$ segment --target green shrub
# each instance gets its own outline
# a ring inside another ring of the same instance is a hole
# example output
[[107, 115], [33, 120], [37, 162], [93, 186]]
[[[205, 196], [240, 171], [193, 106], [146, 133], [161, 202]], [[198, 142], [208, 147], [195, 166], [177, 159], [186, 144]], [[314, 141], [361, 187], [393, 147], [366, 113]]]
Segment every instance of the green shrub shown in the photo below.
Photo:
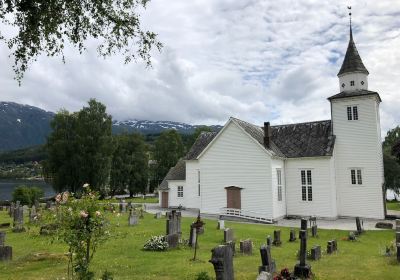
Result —
[[21, 185], [14, 189], [12, 196], [14, 202], [19, 201], [23, 205], [27, 205], [32, 206], [36, 200], [40, 199], [39, 198], [44, 196], [44, 194], [43, 190], [38, 187], [30, 187], [23, 185]]
[[207, 274], [209, 273], [202, 271], [204, 272], [201, 272], [197, 274], [195, 279], [198, 280], [209, 280], [213, 279]]
[[145, 244], [143, 248], [145, 249], [143, 250], [154, 251], [164, 251], [168, 249], [168, 244], [166, 241], [164, 236], [152, 236]]
[[113, 279], [113, 274], [110, 272], [106, 270], [103, 274], [101, 278], [101, 280], [113, 280], [114, 278]]

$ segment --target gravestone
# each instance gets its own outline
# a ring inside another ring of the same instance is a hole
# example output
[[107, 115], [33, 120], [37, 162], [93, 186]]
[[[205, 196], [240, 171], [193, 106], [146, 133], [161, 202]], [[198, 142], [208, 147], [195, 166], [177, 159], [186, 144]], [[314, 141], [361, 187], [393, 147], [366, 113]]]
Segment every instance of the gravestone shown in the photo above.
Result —
[[328, 240], [327, 247], [327, 254], [331, 254], [337, 251], [337, 244], [336, 240], [330, 240], [329, 242]]
[[12, 231], [17, 233], [20, 232], [24, 232], [25, 230], [24, 225], [23, 227], [24, 223], [23, 207], [21, 206], [20, 206], [14, 210], [13, 227]]
[[0, 226], [0, 228], [6, 228], [10, 227], [11, 224], [9, 223], [1, 223]]
[[126, 213], [127, 211], [127, 204], [125, 202], [121, 202], [120, 205], [120, 212], [122, 213]]
[[225, 244], [225, 245], [230, 246], [232, 251], [233, 256], [237, 255], [236, 254], [236, 249], [235, 245], [236, 245], [235, 241], [230, 241], [226, 243]]
[[300, 261], [299, 263], [295, 265], [294, 271], [294, 275], [295, 277], [304, 278], [309, 278], [309, 277], [311, 273], [311, 266], [306, 263], [307, 253], [307, 231], [303, 230], [300, 230]]
[[133, 206], [131, 201], [129, 201], [127, 205], [127, 211], [131, 211], [129, 210], [133, 209]]
[[169, 246], [169, 248], [176, 248], [178, 246], [179, 242], [179, 234], [175, 233], [173, 234], [169, 234], [166, 236], [166, 240]]
[[270, 235], [268, 235], [266, 239], [267, 246], [272, 246], [272, 239]]
[[311, 233], [312, 237], [317, 237], [317, 225], [313, 225], [311, 228]]
[[47, 199], [45, 209], [50, 209], [52, 207], [52, 203], [49, 199], [48, 201]]
[[356, 222], [357, 234], [360, 235], [364, 232], [363, 227], [363, 221], [361, 221], [359, 217], [356, 217]]
[[12, 260], [12, 247], [10, 246], [0, 246], [0, 261], [7, 261]]
[[294, 229], [291, 229], [290, 231], [290, 235], [289, 242], [293, 242], [296, 241], [296, 233]]
[[194, 223], [193, 222], [190, 226], [190, 232], [189, 241], [189, 245], [190, 247], [194, 247], [196, 242], [196, 237], [197, 235], [195, 226], [194, 228]]
[[35, 222], [37, 215], [36, 208], [34, 204], [31, 209], [29, 211], [29, 220], [31, 223]]
[[245, 239], [247, 240], [241, 240], [240, 243], [240, 252], [245, 255], [252, 255], [252, 245], [253, 245], [251, 240], [249, 239]]
[[15, 203], [13, 202], [12, 201], [9, 209], [9, 216], [12, 217], [14, 216]]
[[156, 212], [154, 218], [156, 219], [160, 219], [162, 217], [162, 213], [160, 212]]
[[395, 230], [396, 232], [400, 232], [400, 219], [396, 219], [395, 224]]
[[36, 199], [34, 202], [34, 205], [37, 210], [41, 207], [40, 206], [39, 200]]
[[6, 232], [0, 231], [0, 246], [4, 246], [5, 244], [5, 240]]
[[316, 216], [310, 216], [309, 220], [310, 226], [311, 229], [313, 227], [311, 226], [317, 225], [316, 222], [317, 221]]
[[[303, 218], [301, 220], [301, 230], [303, 230], [307, 231], [307, 219]], [[300, 237], [300, 233], [299, 231], [299, 235]]]
[[349, 241], [355, 241], [356, 239], [356, 234], [354, 232], [350, 232], [348, 238]]
[[233, 229], [228, 228], [224, 230], [224, 243], [231, 242], [229, 241], [234, 241], [234, 233]]
[[259, 266], [259, 273], [261, 273], [263, 271], [268, 272], [272, 274], [276, 271], [276, 267], [275, 260], [272, 259], [271, 255], [270, 246], [262, 245], [260, 249], [260, 252], [262, 264], [263, 265]]
[[274, 236], [273, 245], [278, 246], [280, 246], [282, 244], [281, 239], [281, 231], [279, 230], [275, 230], [274, 232]]
[[142, 219], [144, 218], [144, 209], [142, 208], [140, 208], [139, 213], [140, 213], [139, 218]]
[[258, 275], [256, 280], [273, 280], [273, 276], [272, 274], [265, 271], [261, 271], [259, 275]]
[[213, 264], [216, 277], [216, 280], [233, 280], [234, 278], [233, 259], [233, 253], [231, 247], [226, 245], [220, 245], [211, 250], [212, 256], [210, 261], [209, 262]]
[[224, 220], [218, 220], [217, 229], [220, 230], [224, 230], [225, 229]]
[[316, 245], [311, 248], [311, 259], [314, 260], [319, 260], [321, 257], [321, 246], [317, 245]]
[[128, 220], [129, 226], [134, 226], [138, 224], [138, 217], [134, 211], [130, 211], [129, 217]]
[[177, 233], [177, 234], [181, 235], [181, 212], [177, 212], [176, 210], [172, 210], [171, 212], [167, 212], [166, 215], [167, 215], [166, 228], [166, 234], [173, 234]]

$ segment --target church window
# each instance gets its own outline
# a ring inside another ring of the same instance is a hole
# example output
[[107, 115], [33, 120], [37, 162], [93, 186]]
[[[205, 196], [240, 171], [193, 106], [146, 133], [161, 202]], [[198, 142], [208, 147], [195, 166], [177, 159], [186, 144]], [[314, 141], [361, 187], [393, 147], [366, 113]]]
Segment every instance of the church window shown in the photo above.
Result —
[[353, 120], [358, 120], [358, 110], [357, 106], [353, 106]]
[[351, 169], [351, 184], [354, 185], [362, 185], [362, 170], [360, 169]]
[[301, 170], [301, 178], [302, 196], [302, 201], [312, 201], [313, 197], [312, 188], [312, 171], [310, 170]]
[[344, 82], [342, 85], [342, 88], [346, 87], [345, 86]]
[[198, 196], [202, 195], [201, 194], [201, 190], [200, 177], [200, 170], [197, 170], [198, 176]]
[[351, 81], [350, 84], [350, 86], [354, 86], [355, 82], [354, 84], [354, 81]]
[[177, 189], [177, 197], [178, 197], [182, 198], [183, 196], [183, 186], [178, 186]]
[[349, 106], [347, 108], [347, 114], [348, 120], [352, 120], [352, 108], [353, 107]]
[[347, 106], [347, 116], [348, 120], [358, 120], [358, 107], [356, 106]]
[[361, 85], [364, 85], [364, 81], [361, 81]]
[[278, 201], [282, 201], [282, 174], [281, 169], [276, 169], [277, 175], [277, 187]]

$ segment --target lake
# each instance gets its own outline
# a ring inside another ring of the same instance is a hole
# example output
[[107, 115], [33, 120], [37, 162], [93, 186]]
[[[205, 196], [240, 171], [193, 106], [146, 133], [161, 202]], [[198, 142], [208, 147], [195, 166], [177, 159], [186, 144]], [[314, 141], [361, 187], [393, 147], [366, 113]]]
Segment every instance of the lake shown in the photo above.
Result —
[[43, 181], [39, 180], [0, 180], [0, 201], [3, 200], [11, 200], [13, 191], [15, 188], [21, 185], [31, 186], [35, 186], [40, 187], [44, 192], [46, 197], [47, 196], [51, 196], [55, 194], [55, 193], [51, 185], [48, 184]]

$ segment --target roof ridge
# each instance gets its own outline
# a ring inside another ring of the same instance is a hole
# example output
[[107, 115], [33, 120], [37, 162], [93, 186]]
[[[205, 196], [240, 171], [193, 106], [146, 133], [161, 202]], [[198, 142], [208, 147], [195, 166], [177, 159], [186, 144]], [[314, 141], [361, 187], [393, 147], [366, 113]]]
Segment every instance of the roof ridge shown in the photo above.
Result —
[[239, 121], [252, 126], [258, 129], [262, 129], [263, 128], [259, 126], [243, 120], [233, 117], [229, 117], [233, 120]]
[[294, 123], [290, 124], [274, 125], [270, 127], [278, 127], [285, 126], [298, 125], [305, 124], [318, 123], [327, 122], [331, 122], [331, 120], [329, 119], [327, 120], [311, 121], [306, 122]]

